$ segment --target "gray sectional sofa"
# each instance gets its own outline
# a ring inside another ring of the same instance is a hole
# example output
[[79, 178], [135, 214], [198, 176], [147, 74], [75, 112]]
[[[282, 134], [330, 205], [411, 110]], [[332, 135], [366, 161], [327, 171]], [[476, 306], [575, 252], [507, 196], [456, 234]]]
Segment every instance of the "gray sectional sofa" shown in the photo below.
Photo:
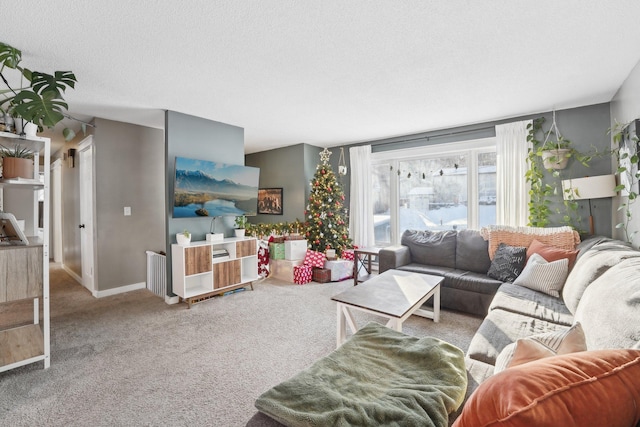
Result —
[[522, 338], [545, 332], [564, 331], [576, 322], [581, 322], [588, 350], [620, 348], [640, 348], [640, 252], [622, 241], [599, 237], [594, 237], [579, 243], [577, 259], [565, 282], [560, 299], [517, 285], [506, 283], [500, 287], [489, 307], [489, 311], [470, 344], [467, 354], [467, 365], [469, 376], [469, 393], [492, 374], [497, 357], [506, 346]]
[[[472, 340], [466, 354], [468, 385], [466, 400], [481, 383], [493, 375], [497, 357], [505, 347], [519, 339], [543, 333], [566, 331], [578, 321], [582, 326], [588, 350], [640, 348], [640, 252], [622, 241], [600, 237], [589, 238], [579, 244], [577, 258], [565, 282], [560, 299], [513, 283], [500, 283], [486, 276], [489, 266], [486, 242], [477, 230], [429, 233], [409, 231], [403, 235], [402, 245], [381, 250], [379, 263], [381, 272], [393, 268], [445, 276], [442, 289], [442, 303], [444, 307], [484, 316], [484, 320]], [[451, 424], [463, 409], [464, 405], [449, 418]]]
[[441, 287], [441, 307], [483, 316], [487, 314], [490, 305], [497, 291], [504, 282], [486, 276], [491, 264], [488, 249], [488, 243], [477, 230], [430, 232], [408, 230], [403, 233], [401, 245], [382, 248], [379, 253], [379, 269], [380, 273], [390, 269], [395, 269], [444, 276], [444, 281]]

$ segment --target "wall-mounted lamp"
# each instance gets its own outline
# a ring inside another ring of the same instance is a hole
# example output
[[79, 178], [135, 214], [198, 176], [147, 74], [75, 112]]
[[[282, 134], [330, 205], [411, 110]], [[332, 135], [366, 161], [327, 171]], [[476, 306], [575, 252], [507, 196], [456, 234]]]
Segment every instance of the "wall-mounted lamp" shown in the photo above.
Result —
[[582, 200], [587, 199], [589, 202], [589, 218], [590, 234], [594, 235], [594, 225], [592, 213], [591, 199], [608, 198], [616, 196], [615, 186], [616, 187], [615, 175], [602, 175], [600, 176], [586, 177], [582, 178], [563, 180], [562, 182], [563, 196], [564, 200]]
[[71, 148], [69, 149], [68, 150], [67, 155], [68, 167], [70, 168], [74, 168], [75, 166], [75, 161], [76, 149]]

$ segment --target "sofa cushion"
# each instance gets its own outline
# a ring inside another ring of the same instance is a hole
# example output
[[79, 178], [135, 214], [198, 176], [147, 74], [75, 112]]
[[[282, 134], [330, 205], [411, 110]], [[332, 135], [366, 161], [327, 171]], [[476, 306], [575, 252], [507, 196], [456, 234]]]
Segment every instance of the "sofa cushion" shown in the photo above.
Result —
[[443, 267], [427, 265], [415, 263], [411, 263], [397, 268], [399, 270], [415, 272], [415, 273], [430, 274], [444, 277], [448, 272], [453, 271], [453, 268], [447, 267]]
[[521, 274], [515, 279], [514, 284], [526, 287], [535, 290], [540, 291], [551, 296], [559, 298], [561, 290], [567, 277], [569, 260], [565, 258], [550, 262], [546, 261], [540, 254], [534, 253], [530, 257]]
[[411, 254], [412, 262], [436, 266], [455, 268], [456, 256], [456, 248], [457, 232], [453, 230], [443, 231], [432, 231], [406, 230], [403, 234], [401, 240], [401, 244], [409, 247]]
[[534, 254], [539, 254], [548, 262], [550, 262], [566, 258], [570, 269], [573, 265], [577, 256], [579, 250], [568, 250], [556, 247], [552, 245], [546, 244], [534, 239], [529, 246], [527, 250], [527, 260]]
[[500, 309], [547, 321], [558, 324], [569, 326], [574, 323], [574, 316], [567, 308], [562, 299], [552, 297], [543, 293], [510, 283], [504, 283], [498, 290], [490, 306], [489, 310]]
[[488, 242], [482, 236], [478, 230], [471, 230], [467, 229], [458, 231], [456, 247], [456, 269], [461, 270], [465, 270], [477, 273], [486, 274], [491, 264], [491, 260], [488, 253]]
[[575, 314], [585, 289], [599, 277], [613, 266], [618, 264], [625, 259], [640, 257], [640, 253], [624, 242], [616, 240], [603, 240], [593, 246], [580, 254], [564, 285], [562, 296], [565, 303], [570, 311]]
[[640, 257], [624, 259], [605, 272], [586, 289], [577, 309], [575, 319], [583, 324], [588, 348], [592, 350], [608, 348], [632, 348], [640, 339]]
[[561, 325], [511, 312], [499, 309], [495, 309], [490, 311], [471, 340], [467, 354], [470, 358], [494, 365], [499, 354], [506, 346], [522, 338], [547, 332], [565, 331], [570, 327]]
[[467, 401], [460, 416], [454, 422], [453, 427], [504, 426], [536, 426], [540, 427], [571, 426], [599, 426], [622, 427], [635, 426], [640, 419], [640, 362], [640, 350], [599, 350], [556, 356], [521, 365], [494, 375], [481, 384]]
[[492, 261], [489, 269], [487, 275], [492, 278], [504, 282], [513, 282], [519, 275], [524, 267], [526, 258], [526, 248], [524, 247], [511, 246], [501, 243], [498, 248]]
[[587, 350], [584, 332], [580, 323], [577, 323], [567, 330], [536, 335], [518, 340], [504, 348], [497, 357], [494, 373], [500, 372], [506, 369], [536, 360], [557, 355], [565, 354]]
[[442, 286], [491, 295], [495, 295], [495, 294], [503, 282], [489, 277], [483, 274], [460, 270], [456, 269], [448, 272], [444, 275], [445, 279]]

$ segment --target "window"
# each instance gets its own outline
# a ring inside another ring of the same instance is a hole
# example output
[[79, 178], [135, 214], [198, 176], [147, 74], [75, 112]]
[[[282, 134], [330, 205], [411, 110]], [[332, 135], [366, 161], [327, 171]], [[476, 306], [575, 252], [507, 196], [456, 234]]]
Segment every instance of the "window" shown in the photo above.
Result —
[[494, 138], [453, 144], [443, 144], [417, 149], [390, 151], [373, 154], [373, 208], [376, 245], [384, 246], [399, 242], [400, 237], [406, 229], [425, 230], [443, 230], [473, 228], [494, 224], [496, 219], [496, 155]]

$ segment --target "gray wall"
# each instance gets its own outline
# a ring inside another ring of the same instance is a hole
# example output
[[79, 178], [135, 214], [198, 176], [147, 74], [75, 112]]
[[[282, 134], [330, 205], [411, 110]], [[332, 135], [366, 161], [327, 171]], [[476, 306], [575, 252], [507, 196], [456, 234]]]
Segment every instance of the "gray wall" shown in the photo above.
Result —
[[[350, 162], [349, 147], [371, 144], [373, 153], [386, 151], [441, 144], [495, 136], [495, 125], [517, 121], [537, 118], [542, 116], [546, 117], [545, 130], [552, 124], [552, 111], [526, 116], [496, 121], [399, 137], [365, 142], [343, 146], [348, 167]], [[607, 133], [610, 123], [610, 107], [608, 103], [558, 111], [556, 113], [556, 123], [563, 136], [572, 141], [574, 148], [582, 152], [590, 151], [595, 148], [605, 152], [610, 146], [610, 139]], [[593, 159], [588, 169], [572, 160], [562, 173], [562, 179], [599, 175], [612, 173], [611, 161], [610, 157]], [[611, 199], [592, 200], [596, 234], [611, 236], [612, 230]], [[588, 228], [588, 201], [579, 201], [583, 224]], [[339, 154], [339, 147], [332, 147], [331, 164], [336, 172]], [[350, 166], [345, 181], [346, 206], [349, 206], [349, 196], [351, 171]], [[562, 225], [561, 215], [552, 215], [550, 225]], [[555, 202], [562, 205], [562, 196], [560, 193]]]
[[[97, 281], [97, 290], [101, 291], [146, 281], [146, 250], [162, 251], [165, 247], [164, 230], [165, 223], [164, 210], [165, 206], [163, 180], [165, 174], [163, 148], [164, 144], [163, 130], [149, 128], [101, 119], [95, 119], [96, 128], [94, 136], [95, 152], [96, 208], [97, 233], [96, 237]], [[124, 216], [124, 206], [131, 207], [131, 216]]]
[[[163, 190], [166, 191], [166, 202], [164, 210], [167, 219], [165, 234], [165, 248], [167, 255], [167, 266], [168, 294], [171, 295], [171, 244], [176, 242], [175, 234], [187, 228], [192, 234], [192, 240], [204, 240], [211, 227], [211, 218], [173, 218], [173, 195], [175, 175], [175, 157], [182, 157], [206, 160], [229, 164], [244, 165], [244, 129], [234, 126], [168, 110], [165, 114], [165, 157], [166, 171]], [[234, 217], [224, 217], [218, 220], [216, 232], [224, 232], [226, 237], [233, 236]]]
[[[615, 121], [622, 123], [627, 123], [635, 119], [640, 118], [640, 61], [634, 68], [616, 94], [611, 102], [611, 127], [615, 127]], [[629, 225], [629, 232], [640, 231], [640, 203], [634, 202], [631, 207], [632, 218]], [[628, 202], [626, 197], [618, 196], [613, 199], [613, 206], [614, 224], [623, 222], [623, 211], [618, 212], [617, 209], [620, 204]], [[633, 242], [635, 248], [640, 245], [640, 233], [637, 233]], [[624, 240], [625, 238], [621, 230], [615, 230], [615, 237]]]
[[[102, 119], [95, 119], [96, 128], [89, 129], [94, 136], [96, 219], [96, 248], [95, 283], [97, 292], [146, 281], [146, 250], [165, 250], [164, 229], [164, 136], [161, 130]], [[79, 178], [79, 156], [76, 156], [75, 168], [68, 167], [67, 162], [63, 162], [62, 178], [63, 232], [63, 261], [66, 267], [81, 277], [81, 254], [79, 229], [80, 219]], [[62, 152], [75, 148], [86, 136], [80, 135], [71, 142], [66, 144]], [[132, 215], [125, 217], [123, 211], [124, 206], [132, 207]]]
[[318, 155], [321, 149], [307, 144], [299, 144], [291, 146], [245, 155], [246, 166], [260, 167], [260, 188], [283, 188], [283, 215], [259, 215], [250, 218], [250, 223], [267, 223], [292, 222], [296, 220], [304, 221], [304, 211], [309, 196], [310, 188], [309, 183], [313, 177], [316, 166], [320, 159]]

